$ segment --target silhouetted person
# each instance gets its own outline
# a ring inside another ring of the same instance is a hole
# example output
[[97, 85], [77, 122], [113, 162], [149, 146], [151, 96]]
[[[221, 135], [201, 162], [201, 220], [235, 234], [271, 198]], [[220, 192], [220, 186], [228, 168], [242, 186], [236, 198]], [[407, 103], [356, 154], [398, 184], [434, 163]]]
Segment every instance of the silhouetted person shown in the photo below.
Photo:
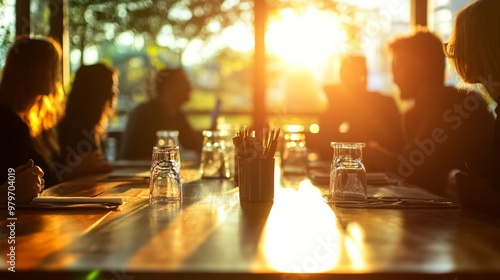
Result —
[[[96, 160], [92, 162], [93, 166], [80, 171], [81, 175], [85, 173], [98, 172], [106, 172], [111, 170], [111, 165], [105, 161], [105, 157], [104, 145], [106, 137], [106, 129], [108, 120], [114, 112], [114, 107], [118, 93], [118, 84], [116, 71], [102, 64], [97, 64], [93, 65], [84, 65], [79, 68], [75, 75], [71, 90], [67, 98], [65, 113], [58, 125], [58, 134], [61, 153], [58, 163], [68, 166], [72, 163], [78, 164], [81, 160], [81, 156], [93, 154]], [[77, 171], [63, 168], [59, 169], [56, 165], [56, 172], [65, 173], [69, 173]]]
[[[491, 96], [499, 105], [500, 101], [500, 40], [500, 22], [498, 18], [500, 11], [500, 0], [479, 0], [473, 2], [457, 14], [454, 30], [450, 40], [445, 46], [446, 53], [460, 76], [468, 84], [483, 84], [481, 91]], [[484, 176], [475, 170], [471, 172], [461, 172], [457, 174], [457, 183], [463, 204], [487, 211], [500, 216], [500, 106], [496, 105], [496, 116], [494, 147], [488, 152], [495, 154], [496, 164], [491, 164], [496, 176]], [[493, 131], [488, 122], [487, 124], [478, 124], [477, 128], [489, 132]], [[483, 145], [490, 147], [491, 139], [487, 137], [482, 140]]]
[[[44, 176], [46, 187], [57, 183], [51, 167], [52, 157], [59, 151], [53, 127], [58, 119], [59, 105], [63, 97], [61, 84], [59, 63], [61, 58], [61, 52], [59, 44], [51, 39], [32, 39], [25, 37], [21, 37], [16, 40], [8, 51], [0, 85], [0, 183], [4, 184], [8, 179], [8, 168], [17, 169], [16, 179], [20, 181], [16, 185], [16, 196], [29, 196], [22, 202], [28, 202], [33, 196], [35, 190], [43, 187], [43, 181], [41, 177]], [[2, 192], [1, 196], [5, 196], [6, 192]]]
[[[342, 60], [340, 71], [341, 85], [324, 86], [325, 93], [328, 99], [328, 107], [324, 114], [319, 117], [320, 131], [314, 144], [324, 159], [331, 160], [332, 150], [329, 142], [363, 142], [368, 143], [373, 142], [396, 151], [401, 148], [402, 140], [401, 116], [393, 98], [385, 96], [377, 92], [367, 90], [367, 77], [368, 73], [365, 58], [361, 56], [347, 56]], [[370, 167], [372, 159], [368, 151], [365, 156], [365, 163]]]
[[[492, 135], [494, 124], [494, 118], [487, 108], [487, 104], [480, 95], [474, 92], [468, 92], [445, 86], [445, 58], [440, 39], [429, 31], [421, 30], [412, 35], [400, 38], [391, 43], [393, 75], [394, 83], [398, 86], [402, 100], [414, 100], [414, 107], [404, 114], [404, 129], [406, 141], [404, 148], [392, 158], [393, 162], [389, 169], [399, 176], [409, 181], [438, 194], [445, 194], [450, 172], [454, 169], [463, 169], [465, 161], [478, 174], [491, 176], [491, 171], [489, 166], [493, 160], [491, 152], [493, 140]], [[379, 163], [383, 162], [381, 157]]]
[[121, 153], [121, 158], [134, 160], [141, 159], [151, 159], [152, 149], [156, 142], [156, 132], [159, 130], [179, 130], [179, 141], [182, 148], [195, 151], [200, 154], [203, 139], [202, 134], [193, 130], [182, 110], [181, 106], [190, 99], [191, 86], [183, 70], [179, 68], [175, 69], [164, 69], [158, 72], [156, 76], [155, 81], [152, 99], [145, 103], [139, 105], [130, 113], [125, 132], [124, 131]]

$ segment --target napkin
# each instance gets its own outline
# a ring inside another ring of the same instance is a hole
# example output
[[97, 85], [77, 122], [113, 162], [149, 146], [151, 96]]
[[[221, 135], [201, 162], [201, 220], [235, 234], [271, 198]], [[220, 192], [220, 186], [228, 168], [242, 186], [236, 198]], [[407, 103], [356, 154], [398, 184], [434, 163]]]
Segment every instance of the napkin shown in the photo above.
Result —
[[447, 208], [458, 208], [460, 206], [450, 201], [442, 201], [419, 199], [399, 199], [397, 198], [391, 201], [390, 199], [384, 200], [385, 199], [368, 198], [367, 202], [353, 201], [344, 201], [334, 202], [335, 206], [346, 208], [367, 208], [390, 209], [424, 209]]
[[73, 204], [78, 203], [82, 203], [86, 204], [91, 203], [104, 204], [102, 203], [111, 204], [116, 204], [120, 205], [123, 204], [123, 198], [119, 197], [53, 197], [47, 196], [45, 197], [37, 197], [33, 199], [32, 203], [71, 203]]
[[[397, 178], [393, 178], [382, 172], [367, 172], [366, 175], [367, 185], [400, 185], [401, 183]], [[309, 178], [315, 183], [320, 184], [330, 184], [330, 171], [322, 170], [314, 169], [316, 170], [310, 170], [308, 173]]]
[[382, 186], [368, 185], [367, 193], [369, 198], [365, 201], [338, 201], [334, 202], [335, 206], [350, 208], [378, 208], [385, 209], [418, 208], [430, 209], [437, 208], [459, 208], [460, 206], [456, 203], [444, 197], [435, 195], [424, 189], [414, 186], [393, 186]]
[[33, 199], [32, 203], [25, 206], [28, 208], [52, 208], [50, 209], [59, 208], [74, 208], [107, 209], [112, 209], [117, 208], [125, 203], [122, 197], [52, 197], [46, 196], [44, 197], [38, 197]]
[[145, 168], [132, 167], [130, 168], [125, 168], [115, 169], [104, 178], [99, 181], [105, 182], [116, 181], [143, 181], [148, 180], [150, 176], [150, 172], [149, 169]]

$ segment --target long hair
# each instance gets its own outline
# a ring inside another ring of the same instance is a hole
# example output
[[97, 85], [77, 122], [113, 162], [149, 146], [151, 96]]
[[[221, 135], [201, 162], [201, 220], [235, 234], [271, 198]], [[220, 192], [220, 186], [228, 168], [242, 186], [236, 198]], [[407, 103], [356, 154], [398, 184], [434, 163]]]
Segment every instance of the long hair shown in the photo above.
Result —
[[20, 116], [29, 127], [35, 149], [50, 164], [53, 156], [60, 152], [54, 128], [58, 121], [62, 110], [62, 102], [64, 95], [61, 82], [61, 49], [59, 44], [52, 39], [36, 39], [19, 36], [9, 49], [0, 84], [0, 104], [9, 108]]
[[500, 81], [500, 20], [497, 18], [500, 13], [500, 1], [496, 0], [479, 0], [470, 4], [457, 14], [455, 25], [449, 44], [449, 57], [457, 72], [466, 83], [495, 82]]
[[95, 131], [97, 137], [104, 138], [107, 123], [113, 112], [114, 103], [116, 96], [116, 91], [114, 88], [116, 85], [117, 71], [102, 64], [96, 64], [92, 65], [84, 65], [79, 68], [75, 75], [71, 90], [67, 98], [65, 114], [62, 121], [66, 125], [65, 129], [72, 129], [80, 132], [84, 130], [91, 131]]

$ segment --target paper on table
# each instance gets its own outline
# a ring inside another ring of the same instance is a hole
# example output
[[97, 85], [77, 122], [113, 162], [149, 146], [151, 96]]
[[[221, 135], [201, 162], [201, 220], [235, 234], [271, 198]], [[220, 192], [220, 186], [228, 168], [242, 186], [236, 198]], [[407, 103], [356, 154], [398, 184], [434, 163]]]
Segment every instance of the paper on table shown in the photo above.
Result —
[[46, 196], [34, 198], [32, 202], [28, 204], [19, 205], [15, 206], [21, 208], [64, 209], [99, 209], [112, 210], [118, 208], [126, 202], [120, 197], [55, 197]]
[[130, 167], [128, 168], [123, 168], [115, 169], [104, 178], [99, 181], [142, 181], [150, 178], [150, 172], [148, 168], [140, 167]]
[[123, 198], [119, 197], [37, 197], [33, 199], [32, 203], [51, 203], [74, 204], [111, 204], [120, 205], [124, 203]]
[[366, 202], [354, 201], [340, 201], [333, 203], [337, 206], [351, 208], [376, 208], [387, 209], [410, 208], [422, 208], [426, 209], [439, 208], [458, 208], [459, 205], [443, 197], [435, 195], [424, 189], [413, 186], [409, 187], [410, 186], [368, 186], [368, 199]]
[[[397, 179], [393, 178], [382, 172], [367, 172], [366, 175], [367, 185], [383, 185], [392, 184], [397, 185], [401, 183]], [[308, 172], [308, 177], [314, 182], [320, 184], [330, 184], [330, 171], [314, 169]]]
[[135, 167], [144, 167], [149, 168], [151, 165], [151, 160], [119, 160], [112, 162], [112, 163], [115, 168]]

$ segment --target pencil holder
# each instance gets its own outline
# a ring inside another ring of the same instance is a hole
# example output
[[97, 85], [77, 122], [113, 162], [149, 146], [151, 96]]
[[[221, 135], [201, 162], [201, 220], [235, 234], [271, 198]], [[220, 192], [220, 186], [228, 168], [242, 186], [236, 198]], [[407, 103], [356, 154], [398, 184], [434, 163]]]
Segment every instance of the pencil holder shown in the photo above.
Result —
[[274, 197], [274, 166], [275, 162], [274, 158], [246, 158], [238, 157], [238, 181], [240, 200], [243, 201], [266, 202], [273, 201]]

